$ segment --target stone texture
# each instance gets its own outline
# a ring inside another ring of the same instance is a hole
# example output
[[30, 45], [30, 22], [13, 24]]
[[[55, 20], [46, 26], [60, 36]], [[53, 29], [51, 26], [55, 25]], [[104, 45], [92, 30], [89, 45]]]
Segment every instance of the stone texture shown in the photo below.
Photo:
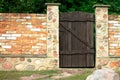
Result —
[[27, 65], [25, 69], [26, 70], [34, 70], [35, 69], [35, 65]]
[[25, 58], [19, 58], [20, 61], [25, 61]]
[[39, 69], [40, 70], [46, 70], [48, 69], [44, 66], [40, 66]]
[[6, 58], [0, 58], [0, 63], [2, 63], [6, 61]]
[[116, 72], [115, 74], [115, 71], [109, 68], [102, 68], [104, 69], [99, 69], [94, 71], [91, 75], [88, 76], [86, 80], [119, 80], [119, 76]]
[[96, 54], [97, 52], [96, 56], [99, 57], [107, 57], [108, 55], [108, 23], [107, 25], [108, 21], [108, 8], [106, 7], [96, 7], [95, 11], [96, 21]]
[[31, 59], [27, 59], [27, 62], [31, 63], [33, 61]]
[[17, 64], [16, 66], [15, 64], [15, 69], [18, 71], [23, 71], [24, 70], [25, 64]]
[[18, 62], [17, 58], [11, 58], [11, 60], [13, 63], [17, 63]]
[[41, 62], [40, 60], [35, 60], [35, 64], [39, 65]]
[[[120, 19], [119, 15], [108, 15], [108, 7], [103, 7], [105, 6], [99, 7], [101, 6], [95, 8], [96, 24], [96, 68], [99, 64], [102, 67], [108, 67], [114, 69], [118, 69], [120, 65], [119, 66], [120, 62], [119, 64], [120, 48], [120, 21], [119, 17]], [[116, 58], [113, 58], [114, 57]]]
[[103, 67], [101, 68], [106, 68], [106, 67], [119, 71], [120, 69], [119, 70], [120, 66], [120, 62], [119, 58], [113, 58], [115, 57], [111, 58], [106, 58], [108, 57], [104, 58], [97, 58], [96, 60], [97, 64], [96, 62], [96, 67], [99, 66]]
[[50, 57], [54, 57], [58, 58], [59, 50], [59, 45], [58, 44], [59, 40], [58, 36], [59, 32], [58, 33], [59, 29], [59, 22], [58, 24], [59, 20], [59, 6], [55, 6], [57, 5], [53, 6], [49, 5], [47, 7], [47, 17], [48, 15], [47, 20], [47, 24], [48, 32], [47, 30], [48, 34], [47, 39], [48, 39], [47, 43], [49, 44], [47, 47], [48, 56]]
[[118, 67], [119, 69], [120, 65], [120, 61], [113, 61], [109, 63], [110, 68]]
[[10, 62], [4, 62], [3, 65], [2, 65], [5, 70], [11, 70], [13, 66]]

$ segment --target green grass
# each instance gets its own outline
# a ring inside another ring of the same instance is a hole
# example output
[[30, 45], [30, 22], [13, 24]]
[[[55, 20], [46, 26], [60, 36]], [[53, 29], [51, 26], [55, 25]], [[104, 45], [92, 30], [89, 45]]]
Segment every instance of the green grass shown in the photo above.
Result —
[[[35, 79], [38, 80], [54, 80], [50, 78], [52, 76], [56, 74], [58, 74], [59, 71], [55, 70], [46, 70], [44, 71], [0, 71], [0, 80], [19, 80], [19, 78], [25, 76], [29, 76], [33, 74], [50, 75], [45, 79]], [[83, 71], [85, 72], [80, 74], [74, 75], [72, 76], [67, 78], [61, 79], [58, 80], [86, 80], [87, 76], [91, 74], [93, 71], [94, 70], [88, 69], [84, 69]], [[117, 72], [120, 76], [120, 71], [118, 71]]]
[[61, 79], [59, 80], [86, 80], [87, 76], [91, 74], [93, 72], [90, 70], [86, 70], [85, 73], [81, 74], [78, 74], [67, 78]]
[[33, 74], [35, 74], [48, 75], [48, 74], [51, 75], [57, 73], [57, 71], [55, 70], [48, 70], [44, 71], [0, 71], [0, 80], [5, 80], [5, 79], [9, 80], [7, 79], [12, 80], [19, 80], [20, 77], [25, 76], [29, 76]]
[[119, 77], [120, 75], [120, 70], [116, 70], [115, 72], [118, 73]]

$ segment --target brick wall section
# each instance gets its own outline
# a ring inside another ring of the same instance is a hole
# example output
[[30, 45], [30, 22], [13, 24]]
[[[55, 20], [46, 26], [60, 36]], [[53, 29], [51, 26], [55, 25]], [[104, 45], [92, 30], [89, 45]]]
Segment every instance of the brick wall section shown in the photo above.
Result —
[[44, 14], [25, 14], [9, 13], [0, 13], [0, 53], [3, 54], [19, 55], [24, 54], [46, 54], [46, 44], [47, 46], [46, 41], [47, 36], [46, 23], [46, 15]]
[[102, 67], [106, 67], [110, 68], [115, 69], [118, 71], [120, 70], [120, 16], [118, 15], [108, 15], [108, 9], [109, 5], [95, 5], [96, 9], [95, 7], [96, 27], [96, 68], [98, 65]]
[[109, 55], [112, 56], [118, 56], [116, 57], [120, 56], [120, 15], [109, 15], [109, 23], [108, 21], [109, 27]]
[[[58, 69], [59, 67], [59, 5], [61, 4], [57, 3], [47, 3], [47, 14], [17, 14], [11, 13], [13, 14], [5, 13], [0, 13], [0, 53], [1, 51], [0, 58], [0, 71], [8, 71], [15, 70], [20, 71], [29, 70], [27, 71], [45, 70]], [[10, 55], [4, 56], [4, 57], [2, 56], [7, 54], [11, 54], [13, 56], [11, 57], [6, 57]], [[44, 55], [44, 53], [46, 57], [37, 57], [40, 55]], [[31, 55], [28, 55], [29, 53]], [[37, 55], [37, 56], [35, 55], [36, 53]], [[15, 56], [18, 55], [20, 56]], [[25, 55], [26, 53], [27, 55]], [[30, 57], [27, 57], [28, 56]]]

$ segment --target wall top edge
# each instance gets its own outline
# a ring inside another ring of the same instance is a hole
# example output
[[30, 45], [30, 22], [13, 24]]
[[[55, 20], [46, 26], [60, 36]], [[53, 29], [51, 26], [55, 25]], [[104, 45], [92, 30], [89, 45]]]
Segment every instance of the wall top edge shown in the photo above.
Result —
[[50, 6], [58, 6], [62, 4], [60, 3], [45, 3], [45, 5]]
[[111, 6], [109, 5], [100, 4], [96, 4], [92, 7], [94, 8], [99, 7], [107, 7], [107, 8]]

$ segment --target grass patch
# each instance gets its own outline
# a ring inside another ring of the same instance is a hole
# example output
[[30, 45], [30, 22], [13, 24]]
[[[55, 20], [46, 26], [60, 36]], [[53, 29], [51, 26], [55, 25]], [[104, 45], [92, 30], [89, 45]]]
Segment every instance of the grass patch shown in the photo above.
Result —
[[43, 71], [0, 71], [0, 80], [6, 80], [4, 79], [9, 80], [7, 79], [12, 80], [19, 80], [20, 77], [25, 76], [29, 76], [33, 74], [35, 74], [48, 75], [48, 74], [51, 75], [57, 73], [57, 71], [55, 70], [47, 70]]
[[86, 80], [87, 76], [91, 74], [93, 72], [90, 70], [86, 70], [88, 71], [84, 71], [86, 72], [82, 74], [78, 74], [67, 78], [61, 79], [59, 80]]
[[120, 70], [116, 70], [115, 72], [118, 73], [119, 77], [120, 75]]
[[[43, 71], [0, 71], [0, 80], [19, 80], [19, 78], [25, 76], [29, 76], [33, 74], [49, 75], [47, 78], [43, 79], [35, 79], [38, 80], [54, 80], [50, 78], [52, 77], [50, 76], [56, 75], [54, 74], [60, 75], [57, 73], [61, 72], [57, 70], [45, 70]], [[87, 76], [91, 74], [94, 70], [90, 69], [81, 69], [85, 72], [80, 74], [74, 75], [72, 76], [67, 78], [61, 79], [58, 80], [86, 80]], [[116, 71], [119, 75], [120, 75], [120, 71]]]

